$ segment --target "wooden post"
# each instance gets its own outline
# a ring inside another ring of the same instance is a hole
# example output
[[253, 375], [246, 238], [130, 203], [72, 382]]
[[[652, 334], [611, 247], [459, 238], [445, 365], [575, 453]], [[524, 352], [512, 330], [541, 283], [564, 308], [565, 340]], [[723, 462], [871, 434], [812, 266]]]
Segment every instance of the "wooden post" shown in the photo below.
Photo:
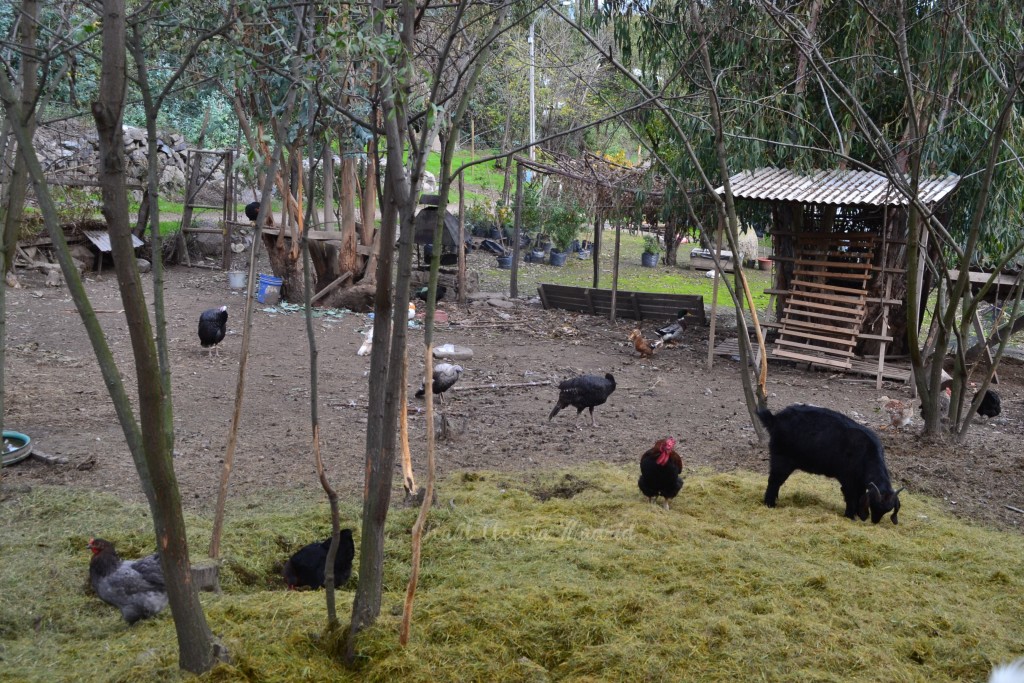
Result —
[[470, 121], [471, 125], [470, 141], [471, 155], [471, 161], [475, 161], [475, 119], [472, 117]]
[[336, 230], [340, 227], [334, 216], [334, 175], [333, 150], [329, 143], [324, 147], [322, 172], [323, 174], [323, 202], [324, 210], [323, 229], [328, 230]]
[[883, 254], [883, 273], [882, 275], [886, 282], [884, 293], [884, 300], [882, 304], [881, 336], [884, 338], [879, 341], [879, 356], [876, 380], [876, 390], [881, 390], [882, 386], [886, 351], [887, 344], [884, 337], [888, 336], [888, 317], [889, 307], [886, 302], [891, 298], [892, 279], [892, 275], [884, 270], [885, 257]]
[[614, 322], [616, 311], [616, 305], [618, 282], [621, 234], [621, 221], [617, 221], [615, 228], [616, 231], [615, 238], [614, 259], [613, 264], [611, 302], [610, 307], [609, 318], [610, 322]]
[[458, 179], [459, 209], [459, 234], [458, 257], [457, 284], [457, 301], [459, 305], [463, 306], [467, 305], [466, 277], [465, 231], [465, 199], [464, 172], [460, 172]]
[[233, 205], [234, 192], [230, 185], [230, 179], [233, 174], [233, 150], [228, 149], [223, 152], [223, 157], [225, 165], [224, 172], [224, 187], [222, 219], [223, 236], [222, 249], [222, 268], [226, 271], [231, 269], [232, 261], [231, 245], [232, 241], [232, 230], [230, 223], [234, 218], [232, 209]]
[[601, 208], [599, 207], [595, 209], [594, 238], [592, 246], [593, 272], [592, 288], [599, 288], [600, 276], [601, 235], [603, 230], [603, 216]]
[[[707, 363], [708, 369], [712, 369], [714, 351], [716, 326], [719, 282], [719, 278], [724, 276], [724, 272], [719, 272], [716, 266], [713, 287], [711, 315], [709, 335], [708, 358]], [[720, 217], [716, 240], [716, 247], [717, 263], [721, 265], [721, 251], [723, 235], [723, 223]]]
[[520, 238], [522, 215], [523, 189], [523, 171], [522, 164], [517, 161], [516, 168], [516, 194], [514, 216], [514, 233], [513, 256], [510, 280], [510, 296], [515, 299], [518, 295], [518, 285], [517, 281], [520, 246]]

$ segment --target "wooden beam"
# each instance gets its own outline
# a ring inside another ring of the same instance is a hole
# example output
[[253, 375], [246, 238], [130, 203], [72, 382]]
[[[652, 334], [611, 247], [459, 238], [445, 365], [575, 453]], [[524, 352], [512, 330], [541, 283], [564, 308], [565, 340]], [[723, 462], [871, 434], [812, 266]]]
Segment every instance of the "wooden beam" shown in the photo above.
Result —
[[317, 302], [344, 282], [352, 277], [352, 273], [349, 271], [341, 275], [318, 292], [312, 297], [310, 303], [312, 304]]
[[611, 297], [609, 316], [609, 321], [614, 322], [616, 310], [616, 300], [618, 284], [621, 232], [621, 223], [617, 220], [615, 228], [616, 232], [614, 254]]

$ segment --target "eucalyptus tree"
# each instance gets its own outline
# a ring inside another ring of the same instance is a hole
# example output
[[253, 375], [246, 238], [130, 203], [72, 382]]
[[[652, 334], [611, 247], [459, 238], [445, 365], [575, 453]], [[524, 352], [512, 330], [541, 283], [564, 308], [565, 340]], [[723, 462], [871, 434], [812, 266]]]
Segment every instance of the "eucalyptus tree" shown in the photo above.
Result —
[[[390, 249], [382, 248], [378, 267], [366, 447], [366, 473], [359, 569], [360, 580], [354, 601], [345, 659], [354, 661], [357, 635], [375, 621], [380, 611], [383, 586], [384, 528], [392, 487], [397, 418], [407, 340], [405, 312], [409, 297], [415, 211], [431, 143], [443, 125], [450, 125], [441, 138], [446, 140], [443, 167], [449, 170], [455, 132], [464, 114], [482, 63], [486, 61], [490, 46], [501, 29], [510, 2], [474, 3], [464, 0], [428, 13], [411, 0], [404, 0], [398, 7], [393, 21], [387, 21], [383, 0], [373, 0], [370, 33], [393, 47], [387, 60], [375, 62], [380, 111], [381, 134], [386, 144], [386, 170], [383, 181], [381, 228], [382, 246], [393, 244], [398, 233], [398, 253], [392, 281]], [[451, 174], [442, 172], [442, 216]], [[436, 290], [437, 247], [430, 288]], [[440, 222], [434, 245], [440, 245]]]
[[[864, 169], [886, 174], [892, 184], [909, 198], [907, 318], [893, 332], [906, 339], [926, 414], [926, 432], [939, 431], [938, 401], [940, 363], [929, 363], [929, 347], [942, 357], [951, 336], [960, 350], [967, 344], [965, 323], [973, 316], [980, 294], [971, 297], [966, 275], [970, 264], [1000, 265], [1020, 260], [1021, 185], [1020, 116], [1011, 104], [1019, 100], [1016, 82], [1022, 12], [1011, 3], [973, 5], [951, 2], [824, 2], [817, 0], [783, 3], [762, 0], [676, 3], [601, 2], [586, 6], [582, 14], [592, 23], [613, 25], [619, 57], [612, 60], [635, 71], [637, 87], [663, 91], [641, 128], [662, 163], [679, 179], [706, 187], [725, 185], [723, 203], [729, 205], [728, 170], [780, 165], [799, 170], [834, 167]], [[921, 178], [950, 171], [966, 178], [947, 216], [938, 216], [915, 200]], [[938, 324], [927, 349], [917, 333], [924, 309], [916, 286], [918, 269], [927, 267], [941, 288], [932, 315]], [[970, 367], [958, 351], [954, 406], [958, 405]], [[953, 407], [954, 429], [963, 434], [970, 414]], [[959, 268], [961, 278], [949, 284], [946, 272]], [[931, 249], [918, 251], [926, 236]]]
[[[976, 312], [1003, 267], [1021, 263], [1024, 244], [1021, 215], [1024, 185], [1024, 121], [1020, 115], [1024, 74], [1023, 18], [1016, 4], [1000, 2], [972, 5], [950, 2], [876, 3], [852, 2], [847, 18], [851, 46], [838, 53], [836, 36], [828, 34], [828, 12], [815, 32], [806, 17], [765, 2], [760, 3], [784, 36], [804, 58], [825, 109], [840, 113], [849, 124], [849, 163], [881, 171], [909, 201], [907, 228], [907, 334], [916, 387], [922, 398], [926, 435], [937, 435], [943, 428], [938, 399], [943, 389], [941, 360], [955, 339], [949, 429], [962, 439], [993, 375], [1008, 338], [1001, 336], [997, 354], [978, 376], [978, 391], [966, 410], [967, 388], [979, 366], [967, 358], [968, 333]], [[948, 212], [940, 213], [917, 200], [917, 187], [926, 176], [953, 171], [965, 178]], [[919, 328], [927, 301], [914, 283], [924, 280], [925, 270], [936, 284], [930, 335], [924, 336]], [[979, 291], [973, 292], [968, 270], [979, 265], [991, 266], [993, 272]], [[1008, 326], [1020, 316], [1020, 280], [1009, 298]]]
[[20, 147], [26, 151], [26, 165], [56, 255], [95, 352], [152, 513], [155, 534], [179, 645], [179, 665], [188, 672], [201, 673], [210, 669], [219, 651], [207, 623], [192, 579], [184, 520], [171, 451], [173, 427], [169, 393], [165, 392], [152, 327], [132, 245], [127, 205], [122, 119], [127, 82], [125, 49], [127, 20], [124, 0], [105, 0], [97, 9], [102, 12], [101, 34], [102, 50], [99, 87], [91, 108], [97, 127], [101, 164], [98, 170], [104, 213], [110, 235], [116, 273], [132, 347], [138, 391], [138, 420], [118, 369], [70, 255], [43, 172], [28, 135], [19, 101], [6, 72], [0, 71], [0, 95]]

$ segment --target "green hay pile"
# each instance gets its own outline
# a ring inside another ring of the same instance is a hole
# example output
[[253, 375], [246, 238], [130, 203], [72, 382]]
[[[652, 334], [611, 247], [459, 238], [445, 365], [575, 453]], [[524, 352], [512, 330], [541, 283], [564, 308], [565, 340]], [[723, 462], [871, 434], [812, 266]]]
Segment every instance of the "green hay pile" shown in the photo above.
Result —
[[[845, 520], [837, 483], [800, 474], [788, 481], [775, 511], [760, 505], [765, 477], [749, 473], [693, 473], [671, 512], [649, 505], [636, 489], [634, 469], [593, 466], [570, 475], [462, 474], [442, 483], [428, 530], [410, 647], [396, 644], [415, 510], [394, 509], [390, 517], [382, 619], [362, 637], [358, 672], [350, 672], [331, 660], [321, 639], [325, 618], [323, 592], [284, 592], [276, 573], [283, 559], [301, 544], [326, 536], [329, 529], [326, 504], [285, 494], [231, 505], [224, 542], [223, 595], [203, 594], [208, 619], [235, 659], [204, 678], [217, 681], [357, 680], [362, 681], [624, 680], [911, 681], [984, 680], [992, 665], [1024, 654], [1019, 624], [1024, 538], [963, 523], [945, 515], [933, 501], [904, 493], [900, 526]], [[47, 487], [0, 503], [5, 524], [0, 571], [0, 662], [8, 680], [178, 680], [174, 631], [168, 613], [131, 628], [87, 590], [88, 536], [102, 533], [129, 558], [148, 552], [151, 534], [146, 511], [102, 496]], [[209, 538], [208, 520], [189, 519], [196, 560]], [[339, 596], [339, 612], [347, 622], [355, 579]], [[355, 507], [345, 508], [343, 523], [358, 530]]]

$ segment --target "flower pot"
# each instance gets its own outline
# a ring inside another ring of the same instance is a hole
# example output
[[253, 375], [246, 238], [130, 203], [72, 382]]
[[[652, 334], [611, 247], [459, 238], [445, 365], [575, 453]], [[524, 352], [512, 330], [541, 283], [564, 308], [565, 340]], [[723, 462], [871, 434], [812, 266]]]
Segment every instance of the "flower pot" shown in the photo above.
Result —
[[499, 230], [495, 227], [490, 229], [489, 234], [489, 238], [493, 240], [502, 240], [502, 234]]
[[506, 256], [497, 256], [497, 267], [500, 269], [511, 269], [512, 265], [513, 255], [508, 255]]
[[555, 249], [552, 249], [549, 255], [549, 264], [552, 266], [564, 266], [568, 255], [567, 252], [562, 252]]
[[641, 254], [642, 265], [643, 267], [654, 268], [658, 266], [659, 258], [659, 253], [651, 253], [645, 252]]
[[772, 258], [762, 257], [757, 259], [759, 266], [760, 270], [765, 271], [770, 271], [772, 264]]

